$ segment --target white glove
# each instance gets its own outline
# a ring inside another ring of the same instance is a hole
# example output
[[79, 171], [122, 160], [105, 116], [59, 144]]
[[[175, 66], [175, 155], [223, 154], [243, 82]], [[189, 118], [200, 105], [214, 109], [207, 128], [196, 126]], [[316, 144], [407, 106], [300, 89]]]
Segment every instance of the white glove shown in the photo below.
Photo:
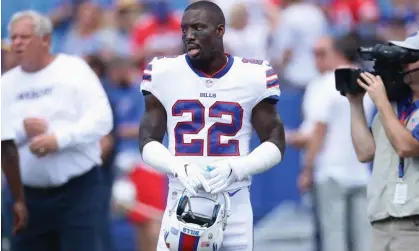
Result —
[[210, 179], [209, 177], [208, 182], [212, 194], [216, 194], [224, 191], [230, 184], [234, 183], [237, 179], [235, 174], [227, 161], [216, 163], [210, 167], [214, 168], [209, 172]]
[[173, 174], [191, 195], [196, 196], [199, 189], [203, 187], [206, 192], [210, 192], [210, 188], [208, 183], [206, 179], [204, 178], [203, 173], [203, 169], [197, 165], [191, 164], [187, 164], [183, 165], [177, 165], [174, 167]]

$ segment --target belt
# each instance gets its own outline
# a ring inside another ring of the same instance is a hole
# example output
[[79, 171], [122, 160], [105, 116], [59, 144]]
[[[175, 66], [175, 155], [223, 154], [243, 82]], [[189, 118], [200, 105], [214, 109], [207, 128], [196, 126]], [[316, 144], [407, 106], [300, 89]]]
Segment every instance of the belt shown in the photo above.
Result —
[[412, 216], [396, 217], [390, 216], [384, 219], [380, 220], [373, 221], [372, 223], [380, 223], [392, 221], [419, 221], [419, 215], [410, 215]]
[[97, 168], [99, 166], [95, 166], [87, 172], [82, 174], [78, 176], [76, 176], [70, 179], [65, 183], [61, 185], [56, 186], [44, 187], [35, 187], [24, 185], [25, 192], [35, 193], [44, 194], [52, 194], [61, 193], [66, 190], [69, 186], [71, 186], [76, 183], [77, 183], [94, 172]]
[[63, 185], [55, 187], [38, 187], [24, 186], [25, 193], [29, 193], [44, 194], [56, 194], [61, 193], [65, 190], [67, 183], [63, 184]]

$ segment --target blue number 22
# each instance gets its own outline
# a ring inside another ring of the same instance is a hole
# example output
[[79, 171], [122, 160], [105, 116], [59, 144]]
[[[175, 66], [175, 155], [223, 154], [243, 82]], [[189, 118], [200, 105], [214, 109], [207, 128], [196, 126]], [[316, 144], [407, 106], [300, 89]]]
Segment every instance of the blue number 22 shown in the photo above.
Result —
[[231, 123], [227, 123], [215, 122], [208, 130], [207, 143], [202, 139], [194, 139], [189, 143], [185, 143], [184, 138], [184, 134], [198, 134], [205, 126], [205, 108], [199, 100], [179, 100], [172, 106], [172, 116], [183, 116], [184, 113], [191, 113], [191, 121], [178, 122], [174, 129], [175, 143], [175, 148], [176, 156], [203, 156], [204, 152], [204, 146], [207, 145], [207, 156], [240, 156], [239, 144], [238, 140], [230, 140], [226, 143], [221, 143], [221, 136], [234, 136], [238, 133], [242, 126], [243, 118], [243, 109], [238, 103], [217, 101], [208, 109], [208, 116], [211, 118], [220, 118], [224, 115], [231, 115]]

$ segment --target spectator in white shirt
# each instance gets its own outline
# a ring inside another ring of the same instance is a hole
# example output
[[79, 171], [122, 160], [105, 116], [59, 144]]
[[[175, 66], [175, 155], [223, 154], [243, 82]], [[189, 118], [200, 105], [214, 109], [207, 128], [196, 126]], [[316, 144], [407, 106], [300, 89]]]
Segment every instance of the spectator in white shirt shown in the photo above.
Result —
[[304, 89], [308, 83], [318, 76], [318, 72], [315, 65], [313, 52], [313, 48], [316, 42], [327, 33], [328, 26], [327, 21], [321, 9], [313, 4], [304, 2], [303, 0], [284, 0], [282, 4], [286, 7], [281, 13], [276, 31], [273, 37], [273, 41], [272, 50], [270, 54], [273, 65], [277, 68], [279, 72], [283, 72], [283, 81], [282, 87], [286, 84], [300, 89]]
[[212, 2], [216, 3], [222, 10], [225, 14], [225, 18], [227, 23], [231, 22], [233, 18], [233, 10], [236, 5], [242, 4], [246, 6], [249, 10], [249, 25], [254, 27], [258, 27], [265, 26], [269, 24], [269, 18], [266, 12], [270, 10], [266, 7], [270, 4], [263, 0], [227, 0], [229, 1], [223, 0], [212, 0]]
[[303, 121], [299, 128], [299, 130], [295, 132], [290, 131], [287, 135], [287, 143], [295, 147], [304, 149], [311, 136], [314, 123], [317, 104], [322, 100], [322, 87], [328, 76], [333, 73], [336, 65], [334, 64], [332, 48], [333, 40], [331, 37], [325, 36], [318, 41], [314, 47], [313, 52], [315, 56], [315, 61], [316, 67], [320, 74], [321, 75], [309, 83], [304, 94], [302, 107], [303, 117]]
[[244, 4], [243, 3], [232, 6], [231, 20], [224, 36], [224, 44], [227, 51], [233, 55], [251, 59], [258, 59], [267, 60], [267, 53], [269, 33], [270, 31], [268, 26], [253, 26], [249, 24], [249, 8]]
[[16, 53], [19, 65], [2, 76], [2, 93], [11, 99], [5, 106], [16, 116], [16, 122], [13, 126], [16, 132], [16, 142], [18, 146], [22, 180], [25, 189], [26, 203], [30, 219], [25, 230], [15, 235], [15, 250], [24, 251], [29, 250], [58, 251], [101, 251], [99, 229], [101, 217], [98, 213], [102, 204], [100, 171], [98, 167], [101, 163], [100, 139], [112, 130], [112, 113], [105, 93], [98, 78], [86, 63], [80, 58], [62, 54], [58, 55], [50, 55], [52, 24], [48, 18], [34, 11], [24, 11], [14, 14], [9, 24], [12, 51]]
[[[314, 47], [313, 51], [315, 58], [316, 67], [320, 74], [321, 75], [309, 83], [305, 91], [302, 105], [303, 121], [297, 131], [293, 131], [287, 132], [287, 144], [303, 150], [302, 156], [304, 159], [304, 151], [312, 135], [312, 131], [315, 123], [315, 118], [316, 110], [323, 97], [322, 94], [322, 87], [325, 81], [329, 78], [336, 66], [333, 59], [333, 40], [330, 36], [325, 36], [318, 41]], [[320, 247], [319, 219], [315, 218], [314, 217], [313, 222], [316, 228], [316, 246]], [[314, 208], [314, 214], [316, 214], [316, 208]], [[311, 196], [312, 194], [307, 195]]]
[[[314, 124], [311, 138], [307, 144], [303, 167], [299, 181], [299, 187], [302, 192], [306, 192], [312, 185], [314, 180], [314, 188], [315, 200], [320, 228], [322, 251], [364, 251], [369, 249], [371, 232], [366, 211], [366, 187], [369, 176], [368, 164], [359, 163], [351, 139], [350, 116], [350, 108], [346, 98], [337, 91], [335, 85], [335, 77], [333, 71], [329, 73], [317, 87], [320, 94], [315, 106], [311, 108], [311, 117]], [[347, 36], [329, 44], [327, 51], [334, 54], [335, 65], [339, 68], [357, 68], [357, 49], [359, 45], [359, 39]], [[371, 100], [365, 102], [367, 114], [372, 116], [373, 108]], [[324, 53], [319, 51], [314, 54]]]

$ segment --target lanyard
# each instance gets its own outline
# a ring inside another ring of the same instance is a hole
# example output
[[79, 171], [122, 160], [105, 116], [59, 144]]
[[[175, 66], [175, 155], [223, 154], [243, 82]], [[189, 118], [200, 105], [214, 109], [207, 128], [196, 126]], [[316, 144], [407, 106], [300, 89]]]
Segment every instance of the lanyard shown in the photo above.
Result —
[[[412, 115], [418, 108], [415, 104], [416, 103], [409, 103], [409, 105], [403, 107], [403, 111], [401, 113], [399, 117], [399, 119], [402, 125], [406, 126]], [[399, 160], [398, 171], [398, 175], [401, 180], [404, 176], [404, 163], [404, 158], [400, 157]]]

